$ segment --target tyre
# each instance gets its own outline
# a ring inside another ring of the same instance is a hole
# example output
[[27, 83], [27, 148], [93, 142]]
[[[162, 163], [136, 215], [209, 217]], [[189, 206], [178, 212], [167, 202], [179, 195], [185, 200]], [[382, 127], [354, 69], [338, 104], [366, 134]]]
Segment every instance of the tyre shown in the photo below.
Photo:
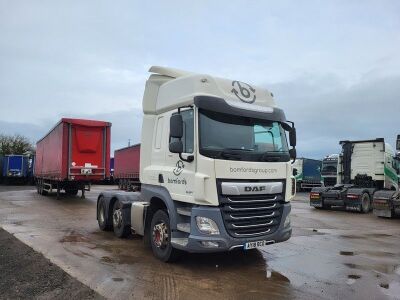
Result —
[[368, 193], [363, 193], [361, 197], [361, 212], [364, 213], [368, 213], [370, 211], [371, 205], [370, 197]]
[[100, 197], [97, 207], [97, 217], [99, 228], [104, 231], [110, 231], [112, 227], [112, 226], [109, 219], [106, 214], [106, 211], [105, 202], [103, 198], [104, 197]]
[[170, 222], [168, 214], [163, 210], [159, 210], [155, 212], [152, 218], [150, 229], [148, 232], [151, 246], [154, 256], [162, 261], [167, 262], [172, 262], [177, 260], [181, 256], [182, 252], [179, 250], [172, 247], [171, 240], [171, 235]]
[[130, 230], [130, 226], [125, 224], [128, 223], [124, 219], [122, 208], [122, 203], [118, 200], [114, 202], [112, 218], [114, 234], [119, 238], [123, 238], [129, 235]]

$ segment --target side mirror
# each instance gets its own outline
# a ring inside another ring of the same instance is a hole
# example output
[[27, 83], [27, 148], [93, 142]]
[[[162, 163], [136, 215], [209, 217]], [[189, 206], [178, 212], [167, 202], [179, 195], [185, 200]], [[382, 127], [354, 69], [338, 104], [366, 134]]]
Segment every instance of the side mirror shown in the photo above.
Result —
[[396, 150], [400, 151], [400, 135], [397, 136], [396, 146]]
[[293, 148], [289, 150], [289, 153], [290, 157], [293, 161], [294, 162], [297, 156], [297, 153], [296, 148]]
[[170, 137], [181, 139], [183, 135], [183, 120], [181, 115], [179, 114], [175, 114], [171, 116], [170, 121]]
[[183, 152], [183, 144], [181, 140], [174, 140], [176, 141], [171, 141], [169, 144], [169, 151], [172, 153], [179, 153], [179, 154]]
[[296, 135], [296, 129], [294, 126], [289, 132], [289, 140], [290, 144], [292, 147], [296, 147], [297, 140]]
[[297, 176], [298, 175], [298, 171], [295, 167], [293, 170], [293, 176]]

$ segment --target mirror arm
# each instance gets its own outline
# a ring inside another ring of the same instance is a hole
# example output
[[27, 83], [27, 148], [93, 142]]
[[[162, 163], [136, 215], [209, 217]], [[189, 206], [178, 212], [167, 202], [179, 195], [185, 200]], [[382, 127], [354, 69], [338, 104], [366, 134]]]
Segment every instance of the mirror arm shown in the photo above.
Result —
[[188, 163], [193, 162], [194, 158], [194, 156], [192, 155], [190, 155], [186, 158], [183, 157], [181, 152], [180, 154], [179, 152], [179, 158], [183, 161], [188, 162], [190, 162]]
[[186, 108], [193, 108], [193, 105], [188, 105], [184, 106], [178, 107], [178, 114], [180, 114], [181, 110], [181, 109]]

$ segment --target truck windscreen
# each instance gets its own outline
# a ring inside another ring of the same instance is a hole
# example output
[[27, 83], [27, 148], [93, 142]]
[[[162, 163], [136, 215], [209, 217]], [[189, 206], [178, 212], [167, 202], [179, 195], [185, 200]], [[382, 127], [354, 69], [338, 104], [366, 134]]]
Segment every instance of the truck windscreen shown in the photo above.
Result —
[[333, 162], [325, 163], [323, 162], [322, 170], [321, 171], [321, 175], [336, 175], [337, 173], [337, 162]]
[[290, 161], [287, 142], [285, 133], [279, 122], [274, 122], [266, 120], [254, 119], [250, 118], [218, 113], [205, 110], [199, 110], [199, 131], [200, 153], [205, 156], [214, 158], [225, 159], [251, 161]]

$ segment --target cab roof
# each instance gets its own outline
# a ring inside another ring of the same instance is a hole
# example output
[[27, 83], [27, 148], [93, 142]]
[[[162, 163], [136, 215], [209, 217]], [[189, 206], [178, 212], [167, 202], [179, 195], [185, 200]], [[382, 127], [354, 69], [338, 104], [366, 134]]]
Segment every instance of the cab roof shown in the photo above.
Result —
[[143, 110], [145, 114], [159, 114], [182, 106], [193, 105], [195, 96], [208, 96], [223, 99], [228, 103], [247, 110], [260, 110], [260, 107], [273, 109], [276, 105], [271, 92], [264, 88], [257, 87], [243, 82], [216, 77], [205, 74], [198, 74], [191, 72], [176, 69], [157, 66], [152, 66], [149, 70], [152, 74], [147, 81], [143, 102]]

